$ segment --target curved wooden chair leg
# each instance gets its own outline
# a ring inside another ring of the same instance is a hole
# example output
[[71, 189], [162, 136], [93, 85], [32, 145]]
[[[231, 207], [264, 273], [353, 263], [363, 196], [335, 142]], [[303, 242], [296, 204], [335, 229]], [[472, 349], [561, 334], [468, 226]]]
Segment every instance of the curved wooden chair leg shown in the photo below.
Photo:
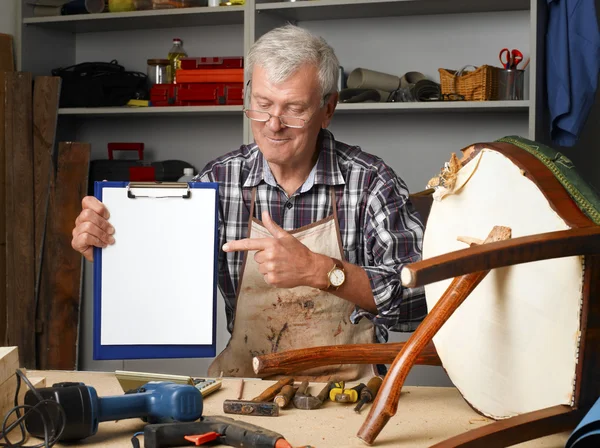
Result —
[[[350, 363], [361, 364], [391, 364], [406, 344], [403, 342], [395, 343], [351, 344], [314, 347], [290, 350], [253, 357], [253, 369], [256, 374], [266, 378], [272, 375], [292, 375], [311, 368]], [[419, 354], [415, 361], [415, 365], [442, 366], [441, 361], [434, 346], [431, 341]]]
[[584, 416], [587, 410], [559, 405], [520, 415], [511, 418], [500, 420], [445, 440], [430, 447], [431, 448], [502, 448], [531, 440], [565, 431], [573, 430]]
[[[394, 361], [387, 374], [364, 422], [356, 435], [367, 444], [371, 445], [392, 416], [396, 413], [402, 387], [407, 376], [415, 362], [416, 358], [426, 345], [430, 343], [437, 332], [489, 272], [488, 270], [468, 274], [455, 278], [439, 300], [408, 340]], [[510, 238], [511, 232], [509, 228], [499, 226], [495, 226], [486, 239], [484, 243]]]

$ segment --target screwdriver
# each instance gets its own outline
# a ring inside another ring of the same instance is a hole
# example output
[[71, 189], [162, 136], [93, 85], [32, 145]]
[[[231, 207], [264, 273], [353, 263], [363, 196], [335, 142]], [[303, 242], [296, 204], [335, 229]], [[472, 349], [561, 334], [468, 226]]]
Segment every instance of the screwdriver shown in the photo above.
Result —
[[373, 401], [378, 392], [383, 380], [380, 376], [375, 376], [369, 380], [366, 387], [361, 390], [360, 395], [360, 400], [354, 409], [358, 413], [359, 413], [364, 404], [368, 403]]

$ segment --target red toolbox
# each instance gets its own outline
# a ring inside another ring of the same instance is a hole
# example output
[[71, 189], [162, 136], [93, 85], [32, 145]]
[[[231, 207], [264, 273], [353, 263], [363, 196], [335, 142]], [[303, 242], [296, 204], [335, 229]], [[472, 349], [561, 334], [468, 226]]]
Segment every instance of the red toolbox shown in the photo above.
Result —
[[181, 69], [187, 70], [200, 69], [236, 69], [243, 68], [243, 57], [188, 57], [181, 59]]
[[172, 84], [155, 84], [150, 91], [150, 101], [152, 106], [181, 106], [182, 104], [177, 100], [176, 89], [176, 85]]
[[177, 95], [177, 100], [181, 105], [186, 106], [217, 105], [243, 105], [243, 83], [185, 83], [183, 84], [178, 84]]
[[243, 83], [244, 79], [244, 73], [243, 69], [200, 69], [186, 70], [182, 69], [177, 71], [176, 76], [177, 84], [190, 83]]

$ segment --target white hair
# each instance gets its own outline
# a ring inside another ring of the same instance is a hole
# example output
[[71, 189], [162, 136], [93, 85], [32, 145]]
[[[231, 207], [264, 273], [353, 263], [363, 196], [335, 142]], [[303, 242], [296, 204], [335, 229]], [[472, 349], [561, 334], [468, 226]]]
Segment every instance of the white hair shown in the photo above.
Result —
[[332, 47], [322, 38], [300, 27], [289, 24], [270, 31], [258, 39], [251, 48], [246, 58], [245, 66], [246, 74], [246, 79], [250, 80], [254, 67], [258, 65], [264, 69], [270, 82], [276, 84], [283, 82], [296, 72], [300, 67], [308, 63], [315, 65], [318, 69], [318, 78], [321, 90], [321, 107], [325, 104], [326, 98], [337, 91], [337, 82], [339, 66], [339, 62]]

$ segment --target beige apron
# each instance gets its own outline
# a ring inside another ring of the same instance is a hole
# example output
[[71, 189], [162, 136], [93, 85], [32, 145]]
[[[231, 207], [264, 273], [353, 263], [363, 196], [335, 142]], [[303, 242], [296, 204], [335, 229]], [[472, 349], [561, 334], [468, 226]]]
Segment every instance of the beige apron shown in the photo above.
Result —
[[[315, 288], [303, 286], [285, 289], [277, 288], [267, 284], [259, 270], [253, 252], [245, 252], [239, 288], [232, 336], [226, 348], [218, 355], [209, 368], [207, 376], [257, 377], [252, 368], [252, 360], [254, 356], [302, 348], [329, 345], [369, 343], [375, 342], [374, 325], [365, 317], [355, 326], [349, 319], [355, 305], [330, 293]], [[342, 260], [343, 254], [334, 193], [332, 189], [333, 214], [326, 218], [290, 232], [294, 236], [312, 251]], [[340, 364], [314, 368], [293, 375], [296, 381], [326, 381], [333, 379], [349, 381], [361, 379], [375, 375], [376, 371], [373, 365]], [[260, 221], [253, 217], [256, 188], [252, 194], [248, 234], [250, 238], [273, 237]]]

